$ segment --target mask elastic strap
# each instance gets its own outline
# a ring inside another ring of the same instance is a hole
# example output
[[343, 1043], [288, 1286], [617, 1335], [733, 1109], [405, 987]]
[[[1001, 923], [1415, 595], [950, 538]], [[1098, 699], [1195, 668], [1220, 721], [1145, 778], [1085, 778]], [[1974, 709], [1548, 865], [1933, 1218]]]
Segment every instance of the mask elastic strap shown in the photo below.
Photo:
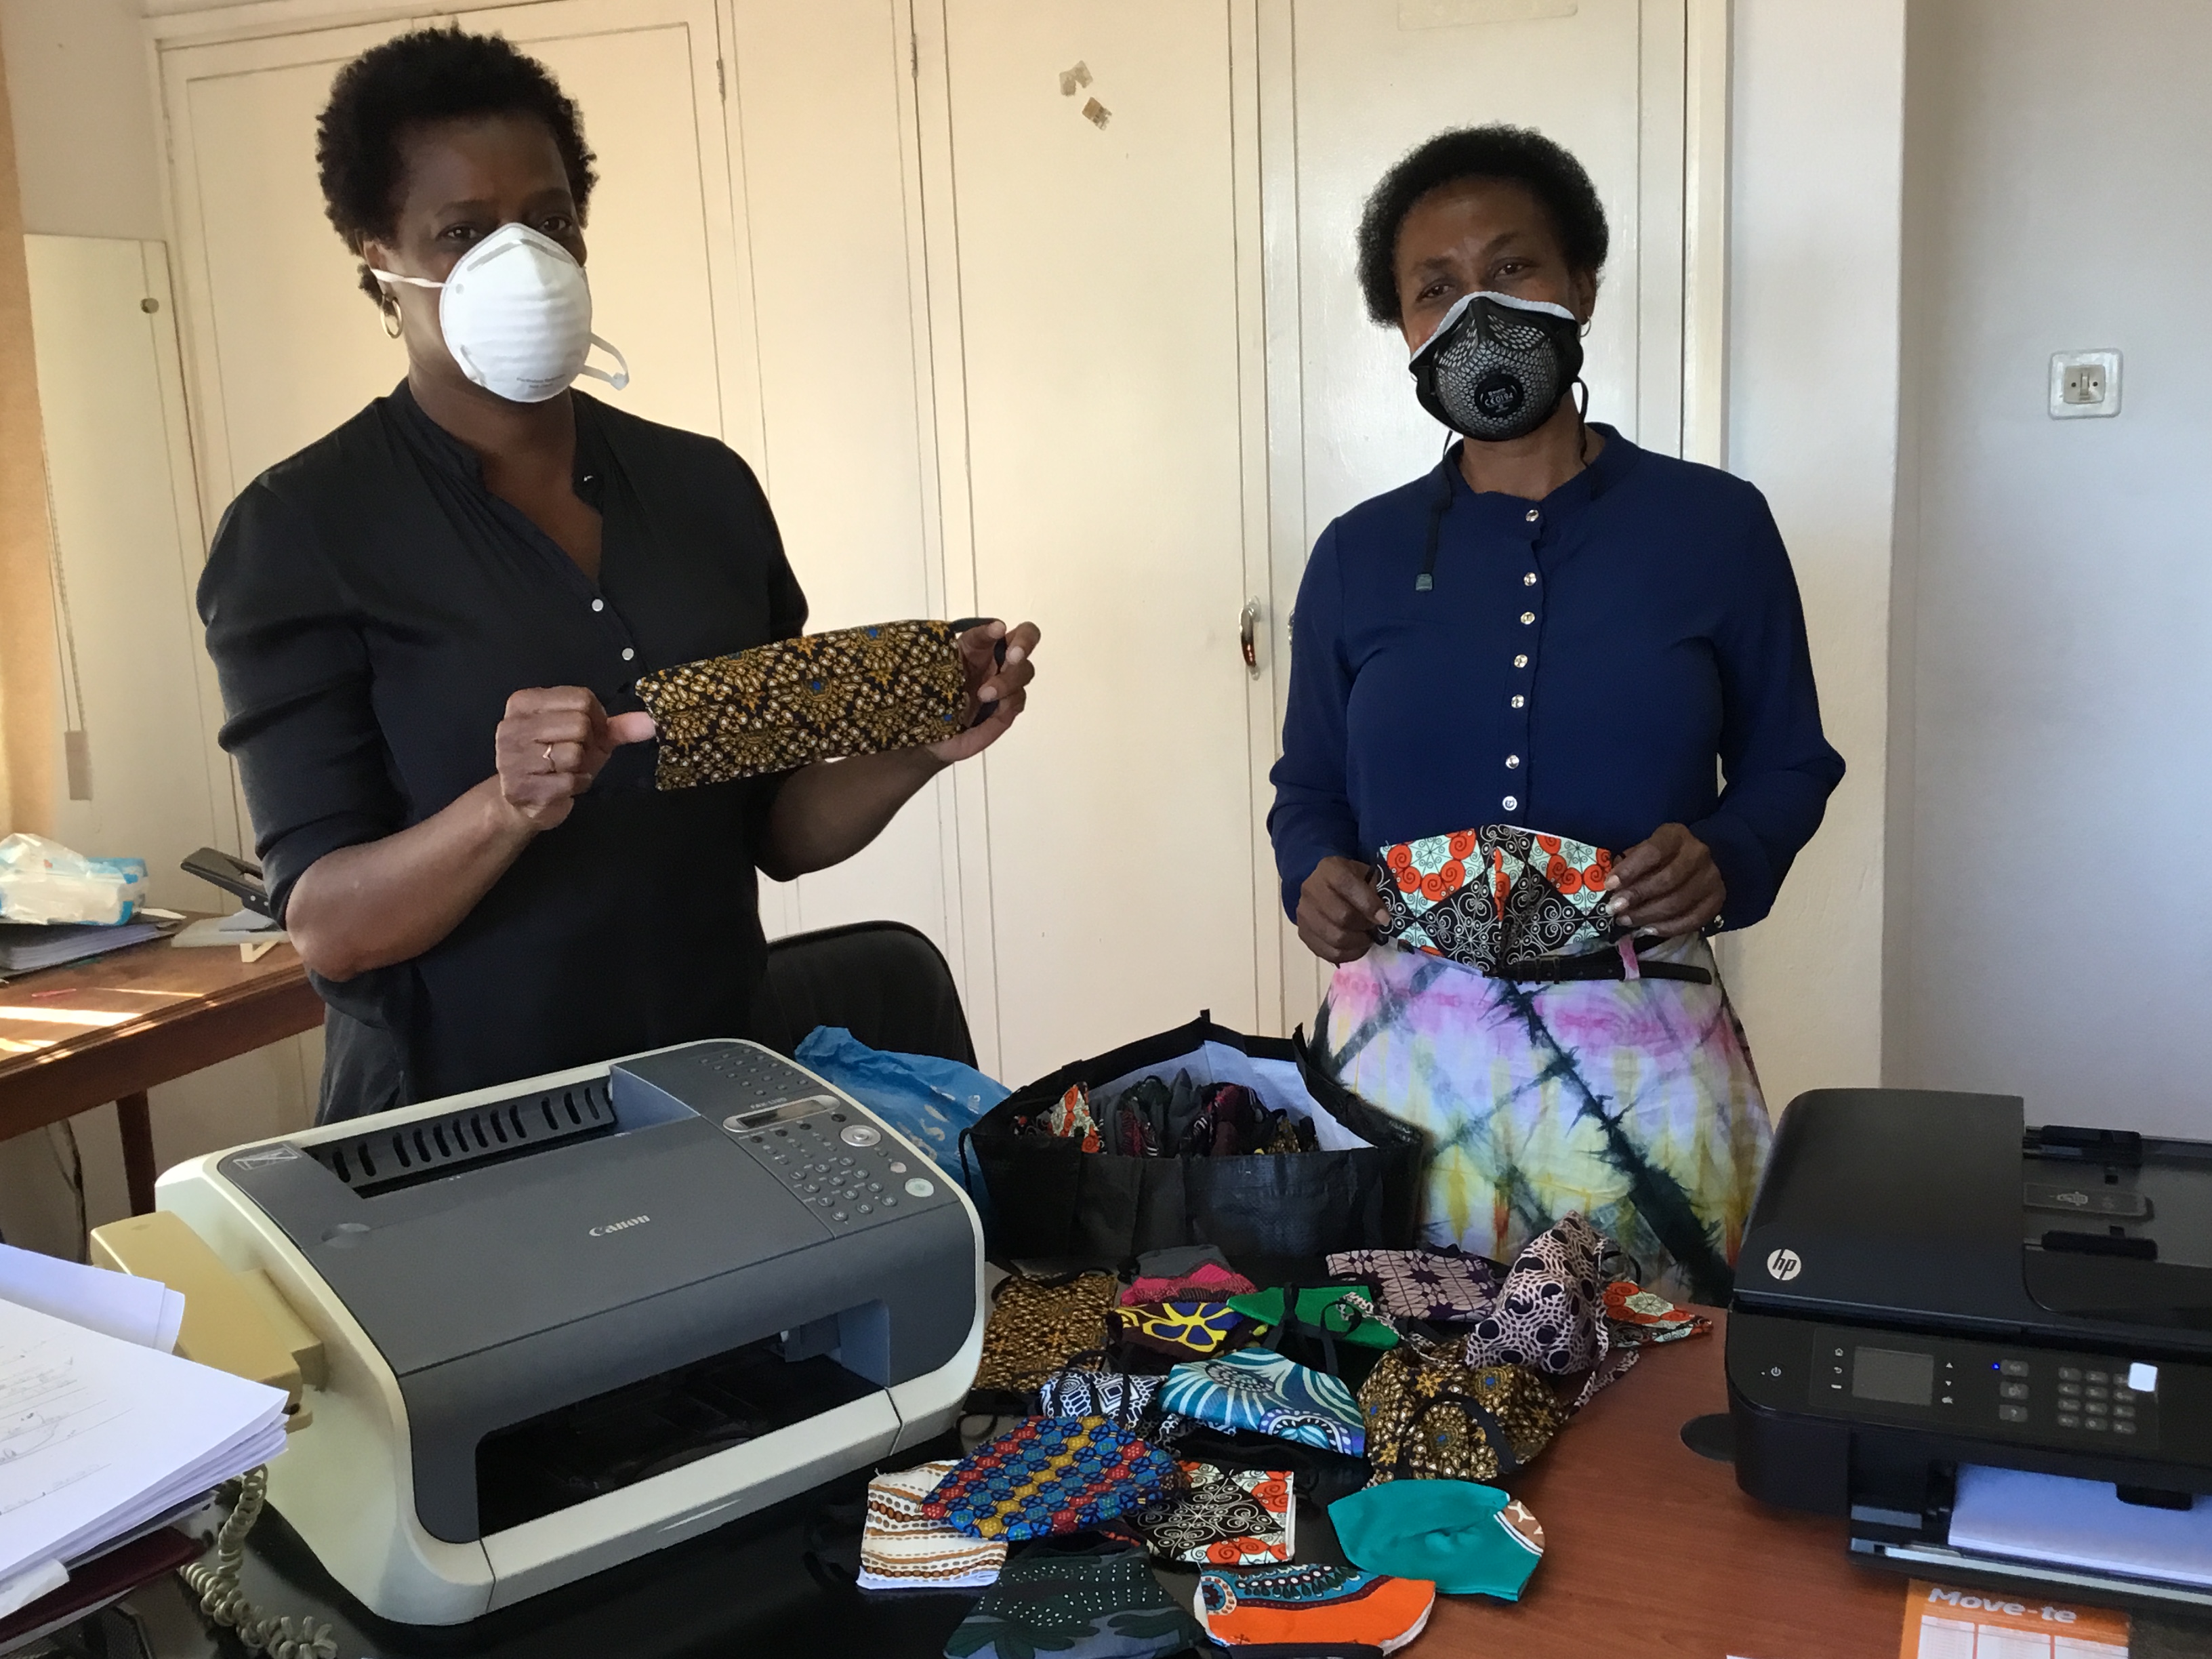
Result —
[[617, 361], [619, 368], [612, 374], [588, 365], [579, 369], [580, 374], [599, 379], [617, 391], [623, 390], [631, 380], [626, 358], [619, 349], [600, 337], [593, 334], [589, 337], [592, 343], [611, 355]]
[[434, 290], [441, 289], [445, 285], [443, 282], [399, 274], [370, 267], [370, 274], [384, 281], [407, 284]]

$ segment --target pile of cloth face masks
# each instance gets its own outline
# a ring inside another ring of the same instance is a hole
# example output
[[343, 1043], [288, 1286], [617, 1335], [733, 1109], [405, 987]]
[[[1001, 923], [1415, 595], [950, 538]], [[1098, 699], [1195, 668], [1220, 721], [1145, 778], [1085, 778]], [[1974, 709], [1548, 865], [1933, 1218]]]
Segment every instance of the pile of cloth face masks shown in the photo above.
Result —
[[[1525, 1506], [1469, 1468], [1510, 1476], [1649, 1345], [1705, 1334], [1710, 1322], [1638, 1288], [1611, 1243], [1572, 1216], [1537, 1238], [1510, 1265], [1438, 1251], [1358, 1251], [1327, 1258], [1322, 1282], [1261, 1285], [1212, 1246], [1152, 1252], [1112, 1273], [1010, 1277], [998, 1287], [972, 1407], [1018, 1401], [1024, 1413], [960, 1458], [879, 1476], [871, 1486], [859, 1584], [868, 1592], [957, 1591], [981, 1596], [945, 1650], [950, 1659], [1149, 1659], [1194, 1646], [1358, 1656], [1393, 1653], [1420, 1635], [1439, 1592], [1516, 1599], [1542, 1557], [1544, 1529]], [[1486, 1403], [1482, 1432], [1449, 1437], [1488, 1449], [1488, 1462], [1436, 1469], [1407, 1414], [1433, 1421], [1437, 1395], [1468, 1389]], [[1299, 1559], [1298, 1499], [1326, 1506], [1342, 1560]], [[1196, 1589], [1178, 1601], [1151, 1569], [1198, 1571]]]
[[1077, 1139], [1085, 1152], [1109, 1152], [1129, 1157], [1168, 1158], [1298, 1153], [1317, 1150], [1316, 1133], [1310, 1120], [1267, 1107], [1254, 1090], [1237, 1084], [1199, 1085], [1184, 1070], [1170, 1083], [1150, 1076], [1095, 1103], [1083, 1085], [1072, 1085], [1052, 1106], [1020, 1123], [1018, 1133]]

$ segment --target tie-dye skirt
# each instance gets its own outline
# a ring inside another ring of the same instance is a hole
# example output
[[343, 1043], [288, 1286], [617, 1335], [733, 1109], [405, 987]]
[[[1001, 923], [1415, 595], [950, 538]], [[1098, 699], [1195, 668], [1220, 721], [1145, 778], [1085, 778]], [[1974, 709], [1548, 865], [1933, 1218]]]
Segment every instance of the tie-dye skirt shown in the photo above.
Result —
[[[1677, 1301], [1725, 1302], [1738, 1246], [1771, 1142], [1771, 1124], [1742, 1030], [1721, 986], [1659, 978], [1531, 984], [1498, 979], [1431, 955], [1380, 944], [1363, 959], [1340, 966], [1317, 1018], [1315, 1051], [1350, 1090], [1428, 1133], [1434, 1146], [1423, 1218], [1425, 1239], [1504, 1261], [1564, 1214], [1578, 1212], [1626, 1249], [1638, 1282]], [[1645, 951], [1644, 958], [1712, 967], [1709, 948], [1694, 936]]]

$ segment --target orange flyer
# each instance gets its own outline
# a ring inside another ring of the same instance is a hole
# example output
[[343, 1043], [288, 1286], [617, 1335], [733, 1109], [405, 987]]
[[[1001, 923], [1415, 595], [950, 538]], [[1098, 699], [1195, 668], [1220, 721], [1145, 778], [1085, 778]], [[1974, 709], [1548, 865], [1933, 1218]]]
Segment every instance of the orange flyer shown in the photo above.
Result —
[[2125, 1613], [2040, 1599], [2027, 1591], [1963, 1588], [1913, 1579], [1909, 1583], [1899, 1659], [2128, 1659], [2130, 1621]]

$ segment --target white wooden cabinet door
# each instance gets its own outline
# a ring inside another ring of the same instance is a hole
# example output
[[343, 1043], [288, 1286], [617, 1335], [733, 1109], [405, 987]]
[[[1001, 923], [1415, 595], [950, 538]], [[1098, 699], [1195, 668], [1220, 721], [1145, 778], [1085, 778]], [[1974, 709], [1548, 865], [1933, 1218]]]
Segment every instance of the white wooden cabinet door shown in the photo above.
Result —
[[995, 954], [1000, 1077], [1018, 1085], [1070, 1060], [1189, 1019], [1202, 1007], [1247, 1030], [1259, 1012], [1247, 675], [1237, 640], [1246, 588], [1245, 418], [1230, 4], [1186, 0], [946, 0], [922, 48], [943, 52], [950, 200], [928, 223], [932, 248], [953, 250], [957, 310], [938, 307], [939, 355], [953, 356], [965, 398], [940, 434], [966, 496], [961, 523], [977, 609], [1042, 626], [1039, 693], [1020, 726], [985, 757], [991, 942]]
[[[1711, 74], [1711, 40], [1726, 23], [1705, 0], [1593, 0], [1533, 7], [1522, 0], [1261, 0], [1259, 52], [1266, 261], [1273, 639], [1285, 641], [1299, 579], [1314, 539], [1338, 514], [1433, 468], [1449, 434], [1415, 402], [1402, 337], [1367, 319], [1355, 272], [1354, 235], [1364, 198], [1395, 161], [1438, 131], [1496, 121], [1534, 127], [1566, 146], [1592, 174], [1610, 223], [1611, 247], [1585, 351], [1589, 414], [1648, 447], [1680, 453], [1698, 345], [1717, 352], [1717, 329], [1698, 341], [1685, 332], [1686, 302], [1705, 297], [1688, 279], [1717, 280], [1718, 234], [1696, 246], [1686, 231], [1686, 210], [1701, 184], [1711, 204], [1721, 158], [1688, 113], [1695, 76]], [[1285, 925], [1279, 927], [1285, 1021], [1310, 1020], [1328, 974]]]

